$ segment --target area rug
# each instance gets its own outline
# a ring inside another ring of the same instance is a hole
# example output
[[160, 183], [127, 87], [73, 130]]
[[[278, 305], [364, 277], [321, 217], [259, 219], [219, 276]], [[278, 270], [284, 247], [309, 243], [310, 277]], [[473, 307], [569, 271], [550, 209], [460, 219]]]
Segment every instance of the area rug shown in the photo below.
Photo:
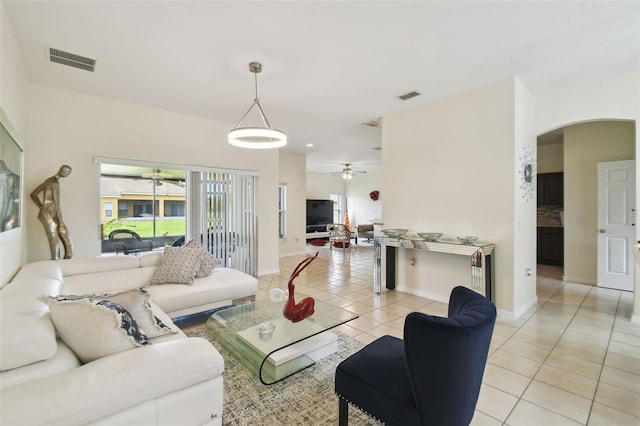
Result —
[[[211, 341], [225, 359], [223, 425], [278, 425], [338, 425], [338, 399], [334, 391], [334, 381], [335, 369], [340, 362], [363, 347], [363, 344], [339, 332], [335, 332], [338, 337], [338, 352], [321, 360], [313, 366], [270, 386], [262, 385], [257, 378], [217, 342]], [[378, 423], [355, 408], [349, 407], [349, 425], [374, 425]], [[185, 332], [190, 336], [198, 336], [209, 340], [204, 326]]]

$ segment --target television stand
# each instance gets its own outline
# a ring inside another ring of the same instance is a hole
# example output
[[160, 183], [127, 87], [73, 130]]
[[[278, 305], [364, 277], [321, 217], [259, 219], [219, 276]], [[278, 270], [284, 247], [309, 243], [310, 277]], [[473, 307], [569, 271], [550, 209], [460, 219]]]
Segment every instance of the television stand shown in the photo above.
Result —
[[306, 228], [306, 232], [307, 234], [312, 233], [323, 232], [327, 232], [327, 226], [326, 224], [324, 225], [307, 225]]
[[314, 239], [318, 239], [329, 238], [329, 233], [328, 231], [320, 232], [322, 231], [317, 231], [315, 232], [307, 232], [306, 235], [306, 240]]

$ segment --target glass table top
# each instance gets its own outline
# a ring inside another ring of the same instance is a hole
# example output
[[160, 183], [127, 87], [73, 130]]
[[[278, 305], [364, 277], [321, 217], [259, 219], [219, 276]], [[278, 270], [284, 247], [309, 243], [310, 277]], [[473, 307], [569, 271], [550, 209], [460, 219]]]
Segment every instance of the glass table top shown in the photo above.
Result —
[[[358, 315], [334, 305], [315, 300], [313, 315], [295, 324], [283, 317], [284, 301], [273, 302], [267, 299], [231, 307], [216, 312], [207, 320], [207, 331], [210, 337], [225, 347], [248, 368], [257, 375], [263, 384], [272, 384], [314, 364], [317, 354], [327, 350], [335, 336], [324, 332], [358, 317]], [[303, 300], [304, 295], [296, 293], [296, 300]]]

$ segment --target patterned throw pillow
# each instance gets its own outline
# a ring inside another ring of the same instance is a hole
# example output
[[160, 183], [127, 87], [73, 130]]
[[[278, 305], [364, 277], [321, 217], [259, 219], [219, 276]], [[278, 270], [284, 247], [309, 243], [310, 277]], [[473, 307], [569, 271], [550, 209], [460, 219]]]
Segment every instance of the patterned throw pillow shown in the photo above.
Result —
[[78, 300], [83, 298], [87, 298], [97, 300], [108, 300], [116, 303], [120, 305], [130, 313], [140, 329], [150, 338], [153, 338], [161, 335], [177, 333], [155, 316], [150, 305], [150, 295], [145, 289], [134, 289], [130, 290], [106, 294], [95, 294], [78, 296], [74, 295], [58, 296], [57, 300]]
[[55, 298], [50, 297], [48, 301], [52, 320], [60, 337], [74, 352], [83, 364], [106, 356], [144, 345], [150, 344], [148, 338], [139, 327], [129, 312], [119, 304], [108, 300], [95, 300], [90, 298], [59, 296]]
[[221, 259], [217, 258], [211, 254], [199, 243], [193, 239], [187, 243], [184, 247], [192, 248], [196, 250], [200, 259], [200, 267], [196, 275], [197, 278], [202, 278], [208, 276], [214, 268], [224, 263]]
[[184, 247], [166, 247], [162, 256], [148, 285], [173, 284], [178, 284], [191, 285], [199, 270], [200, 266], [200, 258], [196, 248], [183, 246]]

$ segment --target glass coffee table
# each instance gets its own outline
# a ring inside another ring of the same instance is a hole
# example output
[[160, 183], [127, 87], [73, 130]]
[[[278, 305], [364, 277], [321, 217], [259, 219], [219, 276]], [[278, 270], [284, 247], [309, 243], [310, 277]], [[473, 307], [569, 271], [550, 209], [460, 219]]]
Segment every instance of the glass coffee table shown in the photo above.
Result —
[[[211, 338], [222, 345], [247, 367], [256, 374], [263, 384], [270, 385], [315, 364], [315, 362], [337, 351], [337, 336], [328, 330], [357, 318], [357, 314], [327, 303], [315, 301], [314, 315], [295, 324], [283, 317], [282, 312], [284, 301], [272, 302], [268, 299], [257, 301], [220, 310], [211, 315], [207, 322], [207, 332]], [[296, 293], [296, 300], [301, 300], [306, 296]]]

